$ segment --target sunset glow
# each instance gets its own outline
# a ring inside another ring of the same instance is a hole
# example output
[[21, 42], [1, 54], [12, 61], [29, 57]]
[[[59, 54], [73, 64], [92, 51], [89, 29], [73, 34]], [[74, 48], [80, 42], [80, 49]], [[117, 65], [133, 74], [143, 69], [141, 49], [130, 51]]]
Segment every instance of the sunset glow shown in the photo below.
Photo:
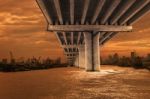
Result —
[[[43, 58], [48, 57], [52, 58], [53, 59], [59, 57], [60, 57], [65, 60], [63, 50], [60, 46], [60, 45], [54, 33], [48, 32], [46, 30], [47, 25], [46, 21], [37, 4], [35, 0], [21, 0], [19, 3], [18, 0], [0, 0], [0, 47], [0, 59], [3, 58], [9, 58], [9, 51], [13, 52], [15, 58], [22, 57], [30, 57], [34, 56], [37, 57], [42, 56]], [[140, 55], [144, 55], [148, 53], [150, 53], [150, 22], [149, 20], [150, 14], [148, 14], [143, 17], [137, 22], [133, 26], [134, 29], [133, 32], [127, 32], [119, 33], [104, 45], [101, 50], [101, 54], [102, 56], [106, 56], [111, 53], [115, 53], [116, 52], [122, 55], [129, 55], [131, 51], [135, 51], [139, 53]]]

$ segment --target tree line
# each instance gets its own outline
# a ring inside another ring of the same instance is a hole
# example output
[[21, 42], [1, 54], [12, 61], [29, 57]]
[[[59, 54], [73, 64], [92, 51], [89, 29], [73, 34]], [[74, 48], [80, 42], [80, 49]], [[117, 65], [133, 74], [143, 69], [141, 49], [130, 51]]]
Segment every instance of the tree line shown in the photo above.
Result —
[[130, 57], [122, 56], [121, 57], [117, 54], [119, 53], [115, 53], [112, 55], [107, 55], [109, 56], [105, 59], [101, 59], [101, 64], [106, 65], [114, 65], [123, 66], [127, 66], [137, 68], [145, 68], [150, 70], [150, 54], [146, 54], [148, 55], [146, 57], [142, 57], [138, 56], [136, 52], [131, 52]]
[[13, 58], [10, 59], [10, 62], [8, 62], [8, 59], [2, 59], [0, 62], [0, 71], [8, 72], [19, 71], [27, 71], [32, 70], [45, 69], [57, 67], [65, 67], [66, 65], [67, 64], [62, 64], [61, 62], [61, 58], [56, 58], [58, 59], [53, 60], [49, 58], [43, 59], [42, 60], [40, 56], [39, 58], [31, 57], [33, 58], [29, 58], [25, 60], [24, 59], [16, 60]]

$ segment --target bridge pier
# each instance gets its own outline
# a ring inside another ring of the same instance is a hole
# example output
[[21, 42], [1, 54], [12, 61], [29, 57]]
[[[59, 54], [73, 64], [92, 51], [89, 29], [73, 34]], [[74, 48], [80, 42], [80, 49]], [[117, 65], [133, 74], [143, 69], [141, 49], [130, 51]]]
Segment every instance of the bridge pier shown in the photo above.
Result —
[[69, 60], [68, 63], [68, 67], [70, 67], [74, 64], [71, 63], [73, 62]]
[[79, 45], [78, 50], [79, 48], [79, 68], [85, 68], [85, 46], [83, 45]]
[[75, 67], [79, 67], [79, 55], [77, 55], [75, 59], [74, 64]]
[[84, 32], [85, 46], [85, 61], [86, 71], [100, 71], [100, 58], [99, 43], [99, 39], [100, 33], [98, 33], [95, 35], [91, 32]]
[[[76, 3], [75, 0], [69, 0], [69, 3], [64, 0], [60, 1], [61, 0], [49, 0], [52, 2], [48, 2], [45, 0], [36, 0], [46, 19], [48, 24], [47, 29], [47, 31], [51, 32], [55, 32], [56, 35], [61, 45], [66, 45], [63, 48], [65, 53], [73, 53], [75, 48], [76, 49], [81, 45], [85, 45], [84, 50], [80, 49], [79, 53], [79, 67], [82, 68], [86, 68], [87, 71], [100, 71], [100, 55], [99, 46], [103, 45], [115, 35], [119, 32], [130, 32], [132, 31], [132, 27], [131, 25], [141, 18], [141, 17], [149, 12], [150, 8], [149, 3], [150, 5], [150, 0], [96, 0], [80, 0]], [[69, 65], [73, 65], [75, 61], [76, 56], [72, 57], [71, 56], [68, 60]], [[102, 35], [100, 39], [99, 38], [100, 33], [96, 34], [92, 32], [103, 32], [103, 37]], [[76, 10], [75, 11], [76, 7], [81, 9], [81, 11]], [[73, 42], [76, 42], [77, 46], [73, 47], [75, 43]], [[83, 38], [83, 32], [85, 32], [85, 33]], [[105, 5], [109, 5], [106, 8]], [[65, 5], [65, 9], [61, 8], [64, 7]], [[92, 6], [92, 5], [96, 5], [97, 6]], [[62, 17], [65, 16], [67, 17]], [[98, 17], [101, 16], [100, 18]], [[82, 41], [84, 40], [85, 42]]]

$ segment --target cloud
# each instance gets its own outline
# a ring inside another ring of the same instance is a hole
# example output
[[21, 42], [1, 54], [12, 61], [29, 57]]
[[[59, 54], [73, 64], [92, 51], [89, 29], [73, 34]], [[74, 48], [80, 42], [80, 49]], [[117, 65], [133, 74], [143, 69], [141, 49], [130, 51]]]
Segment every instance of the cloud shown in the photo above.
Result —
[[150, 28], [145, 28], [131, 32], [121, 32], [117, 34], [111, 39], [110, 40], [109, 42], [113, 42], [114, 43], [118, 42], [131, 41], [137, 41], [138, 40], [139, 41], [144, 39], [145, 40], [149, 40], [150, 36]]
[[0, 13], [0, 17], [1, 21], [0, 19], [0, 25], [13, 25], [11, 24], [16, 25], [23, 25], [21, 24], [26, 25], [32, 25], [41, 23], [41, 19], [40, 16], [36, 15], [30, 15], [26, 16], [22, 15], [17, 15], [10, 13], [3, 12], [5, 13]]
[[[38, 6], [36, 2], [36, 0], [0, 0], [0, 52], [0, 58], [7, 56], [9, 51], [13, 51], [14, 52], [16, 57], [24, 56], [26, 57], [37, 56], [41, 56], [45, 57], [50, 56], [55, 58], [60, 56], [63, 57], [63, 49], [61, 48], [59, 43], [54, 33], [48, 32], [46, 30], [47, 24], [43, 15]], [[150, 39], [149, 41], [150, 35], [150, 20], [149, 22], [150, 13], [149, 13], [142, 18], [134, 24], [133, 23], [133, 28], [134, 28], [133, 32], [125, 32], [119, 33], [106, 43], [102, 49], [102, 54], [106, 54], [115, 52], [119, 52], [125, 54], [129, 53], [131, 51], [135, 50], [135, 49], [142, 53], [145, 53], [149, 51], [150, 47]]]
[[132, 47], [138, 46], [136, 47], [146, 47], [150, 48], [150, 41], [148, 40], [141, 40], [139, 41], [131, 41], [121, 42], [114, 44], [117, 46], [123, 46], [121, 47], [125, 46]]
[[28, 24], [26, 25], [39, 24], [45, 22], [45, 20], [36, 2], [36, 0], [22, 0], [18, 2], [18, 0], [0, 0], [1, 4], [0, 2], [0, 24], [6, 25], [7, 24], [21, 24], [23, 25]]

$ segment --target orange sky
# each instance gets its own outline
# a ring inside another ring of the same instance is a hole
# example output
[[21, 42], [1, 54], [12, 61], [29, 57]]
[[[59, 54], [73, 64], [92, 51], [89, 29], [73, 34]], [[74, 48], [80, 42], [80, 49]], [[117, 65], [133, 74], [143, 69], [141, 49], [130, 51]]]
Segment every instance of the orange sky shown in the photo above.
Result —
[[[19, 57], [27, 57], [38, 56], [55, 58], [60, 57], [64, 59], [63, 51], [60, 46], [58, 41], [54, 34], [46, 31], [46, 22], [40, 10], [35, 1], [36, 0], [0, 0], [0, 59], [9, 57], [9, 51], [13, 51], [14, 57], [18, 58]], [[101, 50], [101, 55], [105, 57], [108, 53], [112, 53], [117, 52], [122, 55], [129, 55], [129, 52], [135, 50], [141, 55], [146, 55], [144, 54], [150, 53], [150, 20], [149, 22], [150, 13], [146, 15], [143, 18], [135, 24], [133, 25], [134, 29], [133, 32], [124, 33], [120, 33], [115, 36], [115, 37], [105, 44], [103, 48]]]

